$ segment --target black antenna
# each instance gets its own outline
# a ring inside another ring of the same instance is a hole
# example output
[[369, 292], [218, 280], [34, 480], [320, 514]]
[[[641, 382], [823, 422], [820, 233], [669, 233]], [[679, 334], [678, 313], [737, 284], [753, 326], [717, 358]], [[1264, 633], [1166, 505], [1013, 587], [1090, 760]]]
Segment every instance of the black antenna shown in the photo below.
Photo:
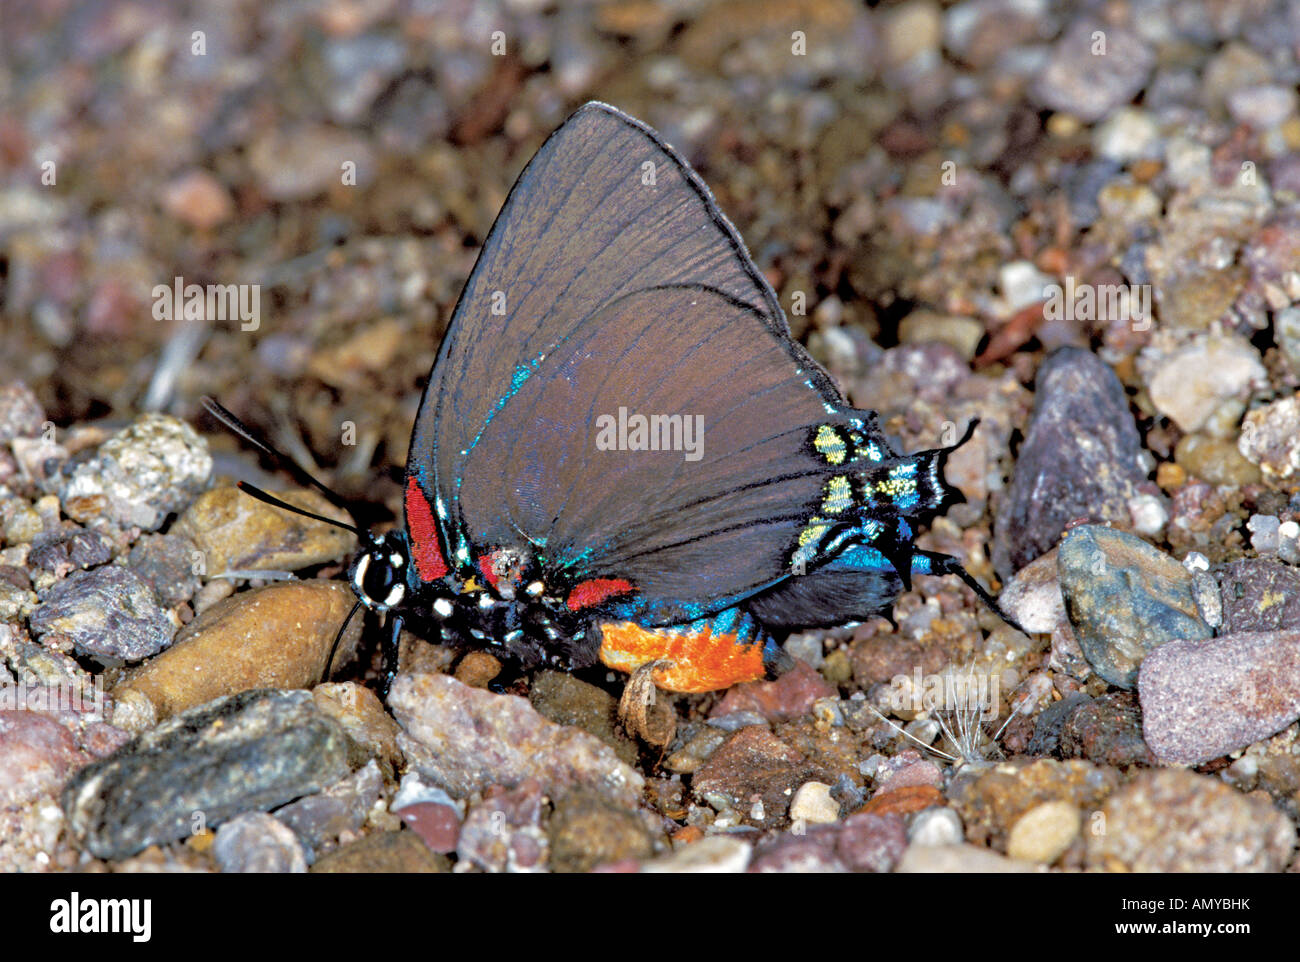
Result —
[[[341, 507], [345, 505], [344, 499], [326, 486], [309, 473], [259, 437], [230, 411], [210, 396], [202, 396], [201, 401], [204, 408], [229, 431], [269, 457], [279, 466], [295, 476], [300, 482], [304, 482], [318, 489], [333, 503]], [[249, 483], [241, 480], [236, 483], [240, 489], [251, 496], [276, 507], [351, 531], [359, 536], [363, 533], [356, 526], [335, 520], [293, 505], [277, 498]]]
[[362, 606], [363, 602], [359, 600], [352, 607], [337, 633], [332, 644], [321, 681], [326, 683], [329, 679], [336, 651], [351, 619]]

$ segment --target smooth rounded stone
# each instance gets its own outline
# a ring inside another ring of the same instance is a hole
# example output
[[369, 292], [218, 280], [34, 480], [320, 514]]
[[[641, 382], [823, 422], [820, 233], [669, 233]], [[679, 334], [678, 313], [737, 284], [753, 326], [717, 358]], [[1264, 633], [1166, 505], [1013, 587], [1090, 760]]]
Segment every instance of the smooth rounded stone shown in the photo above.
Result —
[[831, 797], [829, 785], [815, 781], [810, 781], [803, 784], [795, 793], [790, 806], [789, 819], [794, 822], [801, 821], [816, 824], [835, 823], [839, 817], [839, 804]]
[[211, 230], [229, 219], [234, 212], [233, 201], [223, 185], [209, 173], [201, 169], [193, 169], [170, 181], [163, 189], [161, 199], [162, 206], [170, 216], [193, 228], [203, 231]]
[[92, 531], [73, 524], [48, 531], [44, 531], [32, 538], [27, 560], [28, 566], [52, 573], [61, 578], [74, 570], [91, 568], [106, 563], [112, 559], [115, 547], [113, 541], [101, 532]]
[[111, 756], [82, 768], [63, 789], [62, 804], [71, 832], [80, 845], [98, 858], [125, 858], [152, 844], [161, 844], [188, 836], [197, 828], [211, 828], [242, 812], [271, 809], [334, 784], [348, 773], [355, 748], [340, 725], [315, 709], [309, 692], [261, 690], [226, 697], [185, 712], [134, 738]]
[[1094, 151], [1102, 157], [1122, 164], [1159, 155], [1159, 128], [1147, 111], [1134, 107], [1122, 107], [1109, 115], [1094, 130], [1092, 140]]
[[1175, 448], [1175, 462], [1190, 475], [1214, 485], [1239, 486], [1258, 483], [1262, 477], [1260, 469], [1242, 454], [1238, 444], [1229, 439], [1210, 437], [1200, 434], [1189, 434], [1180, 439]]
[[[664, 766], [670, 771], [682, 774], [694, 774], [726, 740], [726, 733], [712, 725], [699, 726], [688, 737], [682, 737], [679, 746], [665, 759]], [[681, 734], [686, 736], [689, 728]]]
[[450, 853], [456, 851], [458, 845], [461, 821], [461, 815], [453, 805], [426, 801], [398, 807], [395, 803], [390, 810], [423, 841], [430, 851], [437, 853]]
[[141, 660], [160, 651], [171, 643], [176, 627], [168, 613], [157, 604], [152, 590], [137, 576], [126, 568], [110, 565], [87, 571], [74, 572], [51, 587], [42, 597], [42, 602], [30, 616], [31, 631], [39, 637], [56, 632], [70, 637], [78, 654], [92, 656], [104, 664], [114, 665]]
[[321, 125], [308, 124], [275, 129], [254, 139], [248, 155], [249, 165], [261, 189], [273, 199], [283, 201], [305, 200], [338, 183], [343, 163], [355, 163], [358, 186], [366, 186], [376, 169], [373, 151], [364, 139]]
[[912, 843], [905, 851], [895, 870], [900, 873], [918, 874], [1021, 873], [1045, 871], [1045, 867], [1032, 862], [1010, 858], [988, 849], [965, 843], [953, 845], [923, 845]]
[[916, 310], [900, 321], [898, 334], [900, 343], [911, 344], [934, 341], [950, 345], [965, 359], [969, 361], [975, 356], [979, 343], [985, 333], [984, 324], [973, 318], [941, 314], [925, 310]]
[[1146, 481], [1146, 470], [1141, 463], [1142, 445], [1121, 383], [1111, 368], [1089, 351], [1069, 347], [1053, 353], [1038, 370], [1036, 405], [1016, 463], [1013, 479], [997, 517], [992, 557], [997, 571], [1006, 579], [1057, 545], [1067, 522], [1086, 516], [1105, 520], [1128, 521], [1129, 503]]
[[906, 2], [890, 8], [885, 13], [882, 24], [883, 51], [889, 65], [896, 67], [907, 64], [916, 58], [937, 53], [942, 34], [942, 16], [938, 2], [931, 0], [906, 0]]
[[[345, 557], [356, 549], [356, 536], [351, 532], [265, 503], [247, 495], [234, 486], [222, 486], [202, 494], [181, 516], [173, 527], [172, 533], [189, 538], [198, 550], [207, 576], [242, 570], [298, 570]], [[350, 524], [352, 520], [315, 491], [293, 490], [275, 493], [278, 498], [297, 507]]]
[[1247, 559], [1238, 560], [1216, 567], [1212, 573], [1219, 586], [1222, 605], [1222, 634], [1300, 630], [1300, 570], [1272, 559]]
[[1300, 306], [1291, 306], [1275, 312], [1273, 318], [1273, 323], [1275, 338], [1292, 372], [1300, 374]]
[[669, 855], [642, 864], [641, 871], [648, 873], [738, 873], [747, 871], [753, 852], [752, 845], [742, 839], [726, 835], [713, 835], [679, 848]]
[[276, 818], [262, 812], [248, 812], [234, 818], [220, 826], [212, 846], [212, 854], [223, 873], [306, 873], [307, 861], [302, 847], [293, 831]]
[[1060, 621], [1066, 617], [1057, 568], [1057, 549], [1053, 548], [1018, 571], [1004, 586], [998, 597], [999, 606], [1027, 631], [1034, 633], [1050, 633]]
[[770, 874], [813, 873], [845, 873], [850, 871], [836, 852], [836, 833], [823, 831], [800, 833], [782, 833], [758, 845], [748, 870], [752, 873]]
[[0, 442], [8, 442], [18, 438], [34, 438], [41, 434], [45, 419], [45, 413], [33, 391], [22, 381], [13, 381], [0, 386]]
[[898, 813], [857, 812], [849, 816], [839, 825], [836, 835], [836, 854], [850, 871], [880, 873], [892, 871], [902, 857], [908, 845], [907, 831], [904, 816]]
[[490, 682], [500, 674], [503, 664], [488, 652], [482, 651], [470, 651], [465, 654], [456, 667], [454, 677], [466, 684], [478, 688], [488, 688]]
[[954, 809], [946, 807], [934, 807], [918, 813], [913, 819], [908, 829], [908, 840], [912, 845], [925, 846], [943, 846], [960, 844], [964, 838], [963, 828], [960, 817]]
[[132, 424], [103, 443], [92, 458], [76, 467], [58, 494], [66, 514], [79, 523], [102, 517], [122, 527], [137, 526], [146, 531], [156, 531], [171, 513], [184, 509], [206, 486], [213, 466], [205, 441], [186, 423], [170, 415], [151, 413], [140, 416]]
[[1086, 833], [1087, 848], [1086, 865], [1091, 870], [1158, 873], [1281, 872], [1286, 867], [1296, 842], [1296, 830], [1290, 819], [1266, 800], [1243, 794], [1214, 777], [1179, 769], [1142, 770], [1127, 784], [1110, 796], [1102, 807], [1099, 831]]
[[[115, 689], [115, 696], [130, 690], [146, 696], [154, 705], [161, 719], [220, 697], [257, 688], [307, 688], [320, 682], [332, 641], [356, 600], [350, 588], [341, 582], [314, 581], [284, 582], [240, 593], [209, 608], [181, 630], [169, 651], [130, 671]], [[335, 657], [335, 666], [345, 664], [361, 638], [361, 619], [353, 619]]]
[[1247, 413], [1242, 424], [1242, 429], [1237, 445], [1242, 456], [1258, 467], [1266, 480], [1274, 484], [1291, 481], [1300, 469], [1300, 395], [1279, 400]]
[[509, 790], [496, 786], [484, 794], [483, 800], [471, 807], [460, 830], [457, 846], [458, 859], [490, 872], [542, 872], [548, 869], [550, 842], [543, 823], [544, 796], [539, 780], [529, 777]]
[[127, 567], [151, 587], [163, 606], [172, 607], [190, 600], [202, 585], [196, 569], [198, 560], [196, 546], [186, 538], [170, 533], [165, 535], [146, 534], [136, 541], [129, 554]]
[[742, 712], [755, 712], [765, 721], [776, 723], [794, 720], [807, 714], [818, 699], [838, 697], [838, 688], [828, 683], [816, 670], [804, 663], [798, 662], [776, 680], [747, 682], [732, 686], [710, 712], [711, 720]]
[[409, 768], [459, 798], [498, 784], [515, 784], [527, 777], [538, 777], [547, 796], [560, 797], [569, 789], [580, 785], [607, 796], [613, 803], [636, 807], [644, 788], [644, 777], [619, 759], [610, 748], [594, 736], [570, 726], [559, 726], [540, 715], [525, 699], [471, 688], [444, 674], [402, 673], [395, 679], [388, 703], [402, 731], [398, 738]]
[[1058, 570], [1067, 612], [1082, 651], [1095, 672], [1112, 685], [1129, 690], [1135, 685], [1139, 666], [1150, 651], [1171, 640], [1208, 638], [1212, 633], [1199, 614], [1192, 588], [1192, 575], [1182, 565], [1134, 535], [1095, 525], [1082, 525], [1069, 531], [1058, 550]]
[[391, 831], [372, 834], [343, 846], [317, 860], [310, 868], [311, 873], [445, 873], [452, 871], [450, 860], [446, 856], [431, 852], [412, 831]]
[[76, 739], [67, 727], [39, 712], [23, 709], [0, 709], [0, 808], [17, 806], [59, 789], [69, 775], [87, 762], [90, 758], [77, 744]]
[[1300, 718], [1300, 629], [1287, 632], [1247, 632], [1201, 641], [1173, 641], [1152, 653], [1143, 664], [1139, 682], [1145, 740], [1159, 758], [1167, 762], [1193, 765], [1212, 760], [1275, 734]]
[[1009, 313], [1013, 313], [1031, 305], [1039, 303], [1047, 297], [1047, 288], [1056, 281], [1052, 276], [1041, 271], [1031, 262], [1022, 260], [1008, 263], [1000, 267], [998, 285]]
[[[1086, 122], [1095, 122], [1131, 101], [1143, 88], [1155, 62], [1155, 54], [1136, 34], [1077, 19], [1066, 31], [1054, 47], [1045, 66], [1035, 79], [1031, 92], [1039, 102], [1052, 109], [1070, 114]], [[1094, 31], [1102, 32], [1101, 42], [1094, 38]]]
[[401, 763], [402, 757], [397, 738], [399, 729], [396, 723], [384, 708], [377, 695], [370, 689], [356, 682], [322, 683], [312, 689], [313, 700], [318, 709], [341, 724], [350, 737], [366, 750], [369, 755], [379, 761], [383, 769], [391, 775]]
[[356, 832], [364, 825], [371, 810], [378, 800], [383, 786], [383, 778], [376, 762], [372, 759], [364, 766], [323, 791], [297, 800], [275, 810], [274, 817], [290, 829], [310, 851], [316, 851], [326, 844], [334, 841], [346, 832]]
[[1244, 400], [1254, 390], [1267, 386], [1268, 378], [1258, 350], [1248, 341], [1234, 334], [1200, 335], [1188, 344], [1162, 355], [1144, 353], [1139, 362], [1152, 404], [1186, 433], [1194, 433], [1205, 427], [1224, 404]]
[[1279, 552], [1281, 520], [1276, 516], [1255, 514], [1247, 520], [1247, 528], [1251, 535], [1251, 546], [1260, 556], [1275, 555]]
[[1238, 89], [1231, 92], [1227, 99], [1228, 112], [1236, 122], [1247, 125], [1257, 130], [1268, 130], [1278, 126], [1295, 113], [1297, 97], [1295, 88], [1274, 84], [1265, 84]]
[[[591, 734], [613, 749], [620, 759], [628, 765], [635, 766], [639, 754], [636, 744], [616, 727], [617, 701], [608, 693], [565, 672], [543, 671], [534, 678], [527, 698], [540, 715], [557, 724], [573, 726]], [[664, 698], [672, 697], [661, 693]]]
[[550, 845], [550, 868], [556, 872], [588, 872], [600, 866], [628, 860], [642, 861], [655, 855], [655, 839], [637, 812], [611, 805], [600, 797], [586, 792], [576, 792], [557, 802], [548, 826]]
[[1007, 854], [1010, 858], [1047, 865], [1054, 863], [1069, 847], [1078, 836], [1081, 828], [1081, 814], [1075, 806], [1063, 801], [1054, 801], [1041, 804], [1029, 810], [1013, 825], [1009, 834]]

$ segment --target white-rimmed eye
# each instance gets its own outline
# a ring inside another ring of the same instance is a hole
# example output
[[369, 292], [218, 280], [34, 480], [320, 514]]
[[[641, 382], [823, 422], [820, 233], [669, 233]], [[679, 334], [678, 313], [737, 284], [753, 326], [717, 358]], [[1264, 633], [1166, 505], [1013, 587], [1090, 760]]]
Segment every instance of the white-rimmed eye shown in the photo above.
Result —
[[364, 582], [364, 578], [370, 563], [370, 555], [366, 554], [360, 559], [357, 565], [354, 575], [353, 582], [358, 592], [364, 595], [362, 588]]
[[383, 603], [386, 607], [393, 607], [401, 601], [404, 595], [404, 586], [400, 584], [396, 584], [385, 599]]
[[453, 605], [447, 598], [439, 598], [433, 602], [432, 608], [435, 615], [443, 619], [450, 617], [455, 609]]

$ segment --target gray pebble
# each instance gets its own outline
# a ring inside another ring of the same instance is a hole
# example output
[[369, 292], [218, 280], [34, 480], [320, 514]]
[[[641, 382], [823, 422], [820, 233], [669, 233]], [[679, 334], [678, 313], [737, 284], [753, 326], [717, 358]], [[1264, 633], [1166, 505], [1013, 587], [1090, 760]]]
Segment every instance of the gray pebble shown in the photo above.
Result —
[[308, 867], [302, 846], [293, 832], [277, 819], [263, 812], [249, 812], [238, 816], [225, 823], [218, 829], [212, 850], [213, 855], [223, 873], [305, 873]]
[[52, 586], [42, 597], [42, 603], [31, 615], [30, 623], [33, 633], [39, 636], [57, 632], [70, 636], [79, 654], [93, 656], [106, 666], [137, 661], [157, 653], [170, 644], [177, 627], [155, 600], [152, 590], [131, 571], [118, 566], [104, 566], [91, 571], [75, 572]]

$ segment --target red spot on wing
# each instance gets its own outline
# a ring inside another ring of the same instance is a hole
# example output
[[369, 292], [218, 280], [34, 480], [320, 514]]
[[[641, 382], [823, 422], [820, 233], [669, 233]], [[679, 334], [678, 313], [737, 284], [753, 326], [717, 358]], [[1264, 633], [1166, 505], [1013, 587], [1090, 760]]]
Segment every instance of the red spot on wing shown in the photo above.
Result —
[[439, 549], [437, 528], [432, 509], [427, 498], [414, 477], [409, 477], [405, 500], [406, 517], [409, 545], [421, 580], [427, 582], [437, 580], [446, 574], [449, 568]]
[[614, 596], [631, 593], [634, 589], [631, 583], [622, 579], [591, 579], [579, 583], [569, 594], [566, 603], [571, 610], [578, 611], [595, 605]]
[[498, 587], [499, 576], [496, 570], [495, 561], [498, 553], [493, 553], [481, 557], [478, 561], [478, 567], [480, 572], [486, 581], [495, 589]]

